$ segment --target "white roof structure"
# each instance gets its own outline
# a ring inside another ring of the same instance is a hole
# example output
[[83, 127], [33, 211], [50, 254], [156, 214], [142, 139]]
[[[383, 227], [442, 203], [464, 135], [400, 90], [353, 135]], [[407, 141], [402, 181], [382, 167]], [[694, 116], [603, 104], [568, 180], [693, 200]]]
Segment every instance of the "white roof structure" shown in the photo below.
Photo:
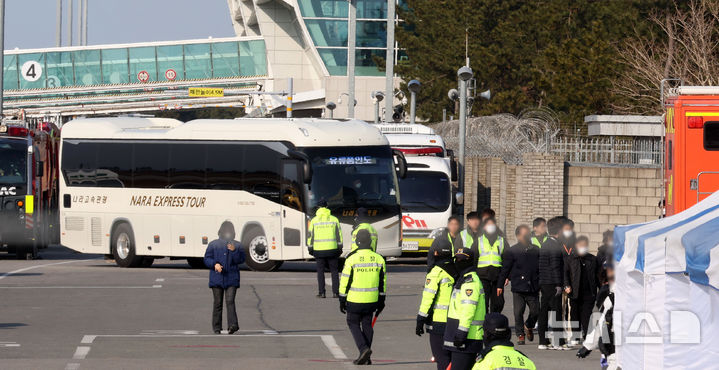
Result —
[[719, 352], [716, 345], [719, 341], [719, 323], [716, 319], [716, 313], [719, 309], [719, 191], [685, 211], [675, 215], [648, 223], [616, 227], [614, 236], [615, 246], [614, 252], [616, 281], [615, 292], [615, 333], [621, 333], [615, 340], [619, 365], [626, 369], [702, 369], [715, 368]]
[[154, 140], [232, 140], [255, 141], [288, 141], [299, 147], [316, 146], [355, 146], [388, 145], [387, 139], [375, 128], [371, 125], [358, 120], [293, 119], [277, 118], [201, 119], [190, 121], [186, 123], [173, 119], [156, 118], [120, 117], [118, 118], [102, 118], [82, 119], [71, 121], [64, 125], [61, 134], [64, 139], [131, 139]]
[[661, 137], [663, 134], [663, 116], [621, 115], [588, 115], [584, 120], [588, 127], [588, 136], [618, 136], [641, 137]]

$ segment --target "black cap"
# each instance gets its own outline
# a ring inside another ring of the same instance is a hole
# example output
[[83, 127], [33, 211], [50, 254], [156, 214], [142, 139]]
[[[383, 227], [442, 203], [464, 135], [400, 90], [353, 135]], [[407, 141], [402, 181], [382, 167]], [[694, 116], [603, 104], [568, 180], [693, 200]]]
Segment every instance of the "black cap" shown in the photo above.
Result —
[[472, 259], [472, 253], [471, 249], [463, 248], [459, 248], [454, 255], [455, 261], [459, 262]]
[[359, 246], [357, 247], [363, 249], [367, 248], [371, 248], [371, 236], [368, 230], [364, 229], [362, 229], [357, 232], [356, 239], [356, 244]]
[[324, 199], [322, 199], [316, 204], [320, 207], [326, 207], [328, 206], [328, 202]]
[[508, 318], [502, 314], [496, 312], [492, 312], [487, 314], [484, 321], [484, 329], [485, 333], [497, 337], [502, 337], [507, 335], [508, 332], [511, 335], [509, 328]]
[[368, 218], [369, 214], [368, 210], [363, 207], [361, 207], [357, 209], [357, 213], [355, 218], [355, 222], [359, 223], [366, 222]]

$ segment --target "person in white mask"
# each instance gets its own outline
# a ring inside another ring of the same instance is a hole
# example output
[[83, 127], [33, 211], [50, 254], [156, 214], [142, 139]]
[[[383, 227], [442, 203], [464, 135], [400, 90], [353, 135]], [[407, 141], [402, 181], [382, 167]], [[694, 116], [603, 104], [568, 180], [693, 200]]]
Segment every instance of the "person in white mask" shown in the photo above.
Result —
[[[564, 270], [564, 283], [565, 291], [570, 302], [570, 309], [569, 316], [573, 326], [572, 330], [574, 342], [577, 344], [586, 337], [589, 321], [596, 298], [599, 285], [597, 275], [597, 261], [595, 256], [589, 253], [589, 239], [585, 236], [579, 236], [576, 241], [575, 248], [575, 253], [565, 259]], [[575, 327], [578, 322], [579, 328]], [[581, 332], [581, 339], [579, 336]]]

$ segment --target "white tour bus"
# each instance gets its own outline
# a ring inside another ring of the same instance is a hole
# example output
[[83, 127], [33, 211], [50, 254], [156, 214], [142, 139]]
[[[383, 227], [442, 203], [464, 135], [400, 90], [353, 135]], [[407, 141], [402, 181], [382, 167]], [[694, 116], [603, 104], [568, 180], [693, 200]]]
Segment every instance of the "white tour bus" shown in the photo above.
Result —
[[429, 127], [418, 124], [378, 124], [377, 126], [386, 136], [392, 148], [404, 153], [407, 165], [407, 173], [399, 182], [401, 197], [403, 237], [402, 246], [403, 254], [410, 256], [421, 256], [425, 255], [435, 237], [445, 228], [447, 220], [452, 214], [453, 206], [451, 181], [456, 181], [456, 171], [450, 151], [446, 150], [442, 138]]
[[319, 201], [324, 199], [342, 224], [345, 252], [350, 250], [352, 222], [357, 208], [366, 207], [379, 236], [378, 253], [387, 256], [400, 256], [401, 230], [397, 172], [403, 174], [406, 169], [401, 153], [392, 151], [385, 137], [375, 128], [361, 121], [302, 119], [276, 119], [196, 120], [185, 123], [171, 119], [143, 118], [98, 118], [71, 121], [62, 128], [61, 165], [61, 244], [80, 252], [112, 255], [119, 266], [149, 266], [156, 257], [186, 258], [193, 267], [204, 266], [202, 257], [209, 242], [216, 238], [222, 221], [231, 220], [247, 254], [247, 264], [252, 270], [274, 270], [284, 261], [310, 258], [306, 246], [306, 226]]

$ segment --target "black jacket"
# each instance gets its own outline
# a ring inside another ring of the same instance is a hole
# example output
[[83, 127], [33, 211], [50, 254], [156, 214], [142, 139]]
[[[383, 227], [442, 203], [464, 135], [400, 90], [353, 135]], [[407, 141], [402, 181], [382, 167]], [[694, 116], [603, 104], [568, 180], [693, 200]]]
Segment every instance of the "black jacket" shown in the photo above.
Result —
[[453, 254], [461, 245], [462, 242], [458, 232], [457, 237], [452, 238], [447, 229], [445, 228], [443, 232], [438, 236], [434, 239], [428, 251], [427, 260], [428, 271], [432, 269], [435, 264], [435, 260], [434, 251], [449, 247], [452, 251]]
[[564, 270], [563, 265], [564, 255], [562, 244], [555, 238], [550, 236], [543, 244], [539, 252], [539, 259], [538, 263], [539, 273], [539, 285], [545, 285], [562, 286], [564, 281], [563, 272]]
[[539, 291], [539, 271], [538, 267], [539, 255], [539, 248], [531, 244], [529, 246], [519, 243], [505, 249], [502, 255], [502, 268], [498, 278], [497, 287], [503, 287], [505, 279], [509, 278], [511, 282], [511, 291], [519, 293], [535, 293]]
[[[569, 294], [569, 298], [574, 299], [580, 298], [582, 296], [587, 296], [596, 297], [598, 288], [597, 267], [597, 260], [595, 256], [591, 254], [587, 254], [581, 257], [575, 254], [570, 256], [565, 259], [564, 274], [564, 287], [571, 287], [571, 291]], [[580, 279], [588, 279], [589, 292], [580, 291], [582, 285]], [[585, 274], [582, 274], [582, 264], [585, 264]]]

